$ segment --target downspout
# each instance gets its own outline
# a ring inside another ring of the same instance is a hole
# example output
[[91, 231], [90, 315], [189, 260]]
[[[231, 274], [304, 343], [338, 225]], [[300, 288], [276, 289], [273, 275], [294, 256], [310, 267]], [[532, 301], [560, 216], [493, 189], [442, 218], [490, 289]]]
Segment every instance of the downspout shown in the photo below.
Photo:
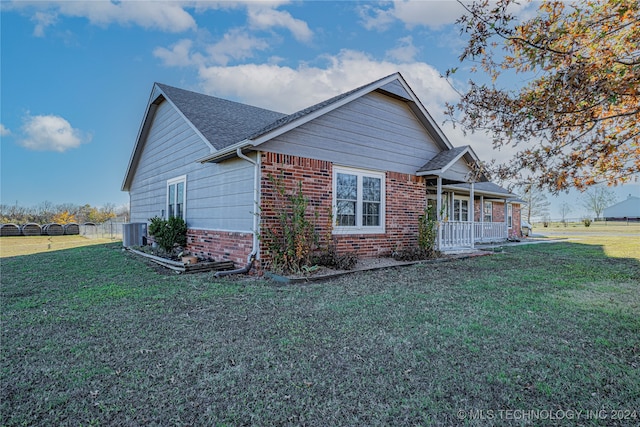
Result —
[[247, 264], [243, 267], [235, 270], [221, 271], [215, 273], [214, 278], [237, 274], [246, 274], [251, 270], [253, 263], [258, 251], [258, 236], [257, 232], [259, 224], [259, 190], [260, 176], [259, 153], [256, 161], [243, 154], [241, 148], [237, 147], [236, 153], [238, 157], [245, 160], [254, 165], [254, 201], [253, 224], [253, 233], [252, 250], [247, 259]]

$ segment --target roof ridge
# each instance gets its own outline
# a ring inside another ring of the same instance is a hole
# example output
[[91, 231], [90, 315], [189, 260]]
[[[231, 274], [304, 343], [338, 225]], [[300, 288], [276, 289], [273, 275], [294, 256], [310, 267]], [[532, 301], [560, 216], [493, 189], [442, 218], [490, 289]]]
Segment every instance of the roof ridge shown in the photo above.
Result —
[[232, 100], [213, 95], [207, 94], [202, 92], [198, 92], [194, 90], [186, 89], [158, 82], [154, 82], [162, 91], [166, 93], [165, 88], [172, 90], [189, 93], [199, 97], [205, 97], [221, 101], [240, 105], [260, 110], [281, 114], [286, 114], [274, 110], [256, 106], [251, 104], [246, 103]]

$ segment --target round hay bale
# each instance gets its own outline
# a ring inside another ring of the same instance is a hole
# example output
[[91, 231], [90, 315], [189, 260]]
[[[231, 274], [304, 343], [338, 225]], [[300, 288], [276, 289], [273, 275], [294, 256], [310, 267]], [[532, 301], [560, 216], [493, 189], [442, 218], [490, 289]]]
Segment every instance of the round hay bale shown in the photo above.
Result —
[[38, 236], [42, 235], [42, 228], [39, 224], [33, 223], [28, 223], [21, 226], [21, 231], [22, 235], [27, 236]]
[[79, 235], [80, 231], [79, 226], [77, 223], [68, 223], [70, 224], [66, 224], [63, 226], [65, 235]]
[[62, 225], [55, 223], [49, 223], [51, 224], [46, 224], [43, 228], [43, 233], [50, 236], [60, 236], [64, 234], [64, 229]]
[[15, 224], [11, 223], [7, 223], [9, 224], [1, 224], [0, 227], [0, 236], [19, 236], [21, 235], [21, 231], [19, 226]]

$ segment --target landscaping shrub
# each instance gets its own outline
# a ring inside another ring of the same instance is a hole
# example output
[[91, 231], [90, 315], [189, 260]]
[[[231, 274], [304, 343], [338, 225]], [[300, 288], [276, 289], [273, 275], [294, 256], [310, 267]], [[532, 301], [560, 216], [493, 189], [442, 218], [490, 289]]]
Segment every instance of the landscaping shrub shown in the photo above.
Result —
[[418, 220], [418, 247], [404, 248], [393, 252], [392, 256], [395, 260], [402, 261], [414, 261], [437, 257], [440, 253], [436, 250], [437, 228], [438, 227], [434, 206], [428, 206]]
[[358, 257], [356, 253], [350, 252], [339, 254], [336, 251], [334, 245], [330, 245], [327, 249], [314, 258], [314, 262], [319, 265], [320, 265], [341, 270], [350, 270], [354, 268], [358, 261]]
[[[274, 215], [273, 221], [263, 221], [262, 230], [259, 237], [264, 243], [271, 262], [271, 269], [278, 272], [287, 273], [300, 273], [307, 267], [312, 266], [312, 255], [318, 244], [319, 234], [316, 229], [317, 212], [312, 215], [308, 213], [309, 200], [302, 192], [302, 182], [298, 182], [296, 188], [292, 191], [287, 191], [282, 177], [278, 178], [269, 174], [268, 178], [276, 190], [276, 199], [270, 209]], [[263, 218], [267, 215], [263, 212]]]
[[186, 237], [187, 231], [187, 225], [183, 219], [176, 217], [172, 217], [167, 220], [157, 217], [149, 218], [150, 223], [148, 229], [149, 234], [153, 237], [156, 243], [164, 250], [169, 253], [177, 246], [185, 246], [187, 241]]

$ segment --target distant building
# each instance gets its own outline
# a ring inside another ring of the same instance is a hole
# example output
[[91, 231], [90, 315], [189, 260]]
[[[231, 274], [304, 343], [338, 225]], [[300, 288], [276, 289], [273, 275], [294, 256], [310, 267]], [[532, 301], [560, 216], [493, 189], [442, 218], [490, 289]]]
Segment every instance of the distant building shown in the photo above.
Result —
[[627, 221], [640, 221], [640, 198], [635, 196], [629, 195], [627, 199], [604, 209], [603, 216], [605, 220], [610, 221], [618, 220]]

